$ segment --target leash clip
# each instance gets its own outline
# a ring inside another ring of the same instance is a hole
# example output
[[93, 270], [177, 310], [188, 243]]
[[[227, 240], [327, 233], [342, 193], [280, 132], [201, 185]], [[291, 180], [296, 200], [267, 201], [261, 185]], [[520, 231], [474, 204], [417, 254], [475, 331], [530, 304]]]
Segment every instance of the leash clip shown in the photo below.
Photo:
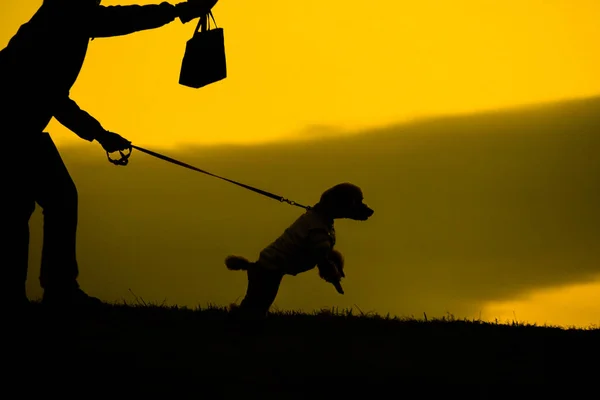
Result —
[[293, 206], [297, 206], [303, 208], [307, 210], [309, 210], [313, 207], [302, 205], [292, 200], [290, 200], [282, 197], [278, 200], [283, 203], [285, 203], [284, 202], [288, 204]]
[[106, 152], [108, 160], [108, 161], [117, 166], [121, 165], [122, 166], [126, 166], [128, 163], [132, 152], [132, 148], [131, 146], [127, 148], [127, 153], [124, 153], [123, 150], [118, 150], [120, 157], [121, 158], [115, 159], [114, 159], [110, 157], [110, 153], [108, 151]]

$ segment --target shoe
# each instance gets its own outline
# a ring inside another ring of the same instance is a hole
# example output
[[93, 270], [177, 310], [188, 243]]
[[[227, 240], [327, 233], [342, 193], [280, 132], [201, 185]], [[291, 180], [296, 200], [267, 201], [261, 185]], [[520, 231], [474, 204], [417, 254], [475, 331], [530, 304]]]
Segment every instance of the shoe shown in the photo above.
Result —
[[5, 318], [15, 319], [26, 318], [29, 316], [32, 306], [26, 295], [20, 296], [13, 296], [6, 298], [6, 296], [0, 296], [0, 308]]
[[48, 308], [59, 309], [85, 311], [94, 311], [108, 307], [108, 305], [97, 298], [89, 295], [78, 287], [66, 289], [62, 288], [45, 288], [42, 300], [42, 305]]
[[9, 284], [2, 288], [2, 291], [0, 291], [0, 309], [14, 314], [19, 312], [28, 310], [30, 307], [30, 303], [27, 297], [26, 292], [25, 283], [17, 285]]

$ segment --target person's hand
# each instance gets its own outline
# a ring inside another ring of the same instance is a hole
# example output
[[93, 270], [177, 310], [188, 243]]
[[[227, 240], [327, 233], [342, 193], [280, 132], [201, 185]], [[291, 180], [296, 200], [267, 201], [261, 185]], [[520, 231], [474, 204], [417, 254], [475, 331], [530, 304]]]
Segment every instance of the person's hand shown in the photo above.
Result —
[[130, 141], [115, 133], [106, 131], [96, 137], [96, 140], [99, 142], [106, 152], [111, 153], [117, 151], [122, 151], [131, 148], [131, 143]]
[[180, 3], [175, 6], [178, 13], [178, 16], [182, 23], [186, 23], [196, 18], [198, 18], [208, 14], [218, 1], [219, 0], [187, 0], [187, 1]]

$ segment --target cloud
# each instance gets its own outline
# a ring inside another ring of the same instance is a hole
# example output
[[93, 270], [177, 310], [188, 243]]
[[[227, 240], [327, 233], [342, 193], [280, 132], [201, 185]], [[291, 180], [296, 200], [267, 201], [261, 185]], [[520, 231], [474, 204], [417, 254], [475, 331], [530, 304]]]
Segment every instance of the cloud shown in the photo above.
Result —
[[[183, 151], [167, 150], [166, 154], [209, 171], [275, 193], [304, 204], [313, 204], [325, 188], [346, 180], [362, 186], [366, 201], [377, 211], [370, 222], [338, 221], [339, 248], [347, 258], [346, 296], [340, 296], [313, 272], [285, 279], [276, 303], [279, 307], [311, 309], [327, 306], [349, 307], [356, 303], [361, 309], [407, 315], [454, 313], [460, 315], [477, 311], [485, 302], [511, 299], [538, 289], [588, 281], [600, 273], [600, 97], [529, 108], [426, 120], [368, 131], [358, 135], [251, 146], [196, 147]], [[79, 258], [83, 288], [106, 299], [130, 298], [128, 288], [148, 301], [163, 301], [193, 306], [210, 302], [228, 304], [245, 293], [245, 275], [225, 270], [222, 259], [230, 253], [253, 257], [303, 211], [225, 182], [164, 162], [134, 150], [129, 167], [115, 167], [106, 161], [99, 145], [84, 145], [60, 149], [80, 192]], [[41, 223], [39, 209], [32, 223], [31, 279], [38, 272]], [[30, 293], [39, 293], [35, 279], [30, 280]]]

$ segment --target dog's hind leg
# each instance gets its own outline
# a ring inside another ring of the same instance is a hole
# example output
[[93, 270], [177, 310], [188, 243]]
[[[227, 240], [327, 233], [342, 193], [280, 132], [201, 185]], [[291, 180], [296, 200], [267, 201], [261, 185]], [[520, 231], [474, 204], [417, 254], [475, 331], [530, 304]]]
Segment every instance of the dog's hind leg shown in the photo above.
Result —
[[247, 271], [248, 277], [248, 285], [246, 294], [240, 305], [239, 310], [244, 318], [257, 319], [264, 319], [266, 316], [278, 293], [283, 274], [277, 271], [268, 270], [256, 264]]

